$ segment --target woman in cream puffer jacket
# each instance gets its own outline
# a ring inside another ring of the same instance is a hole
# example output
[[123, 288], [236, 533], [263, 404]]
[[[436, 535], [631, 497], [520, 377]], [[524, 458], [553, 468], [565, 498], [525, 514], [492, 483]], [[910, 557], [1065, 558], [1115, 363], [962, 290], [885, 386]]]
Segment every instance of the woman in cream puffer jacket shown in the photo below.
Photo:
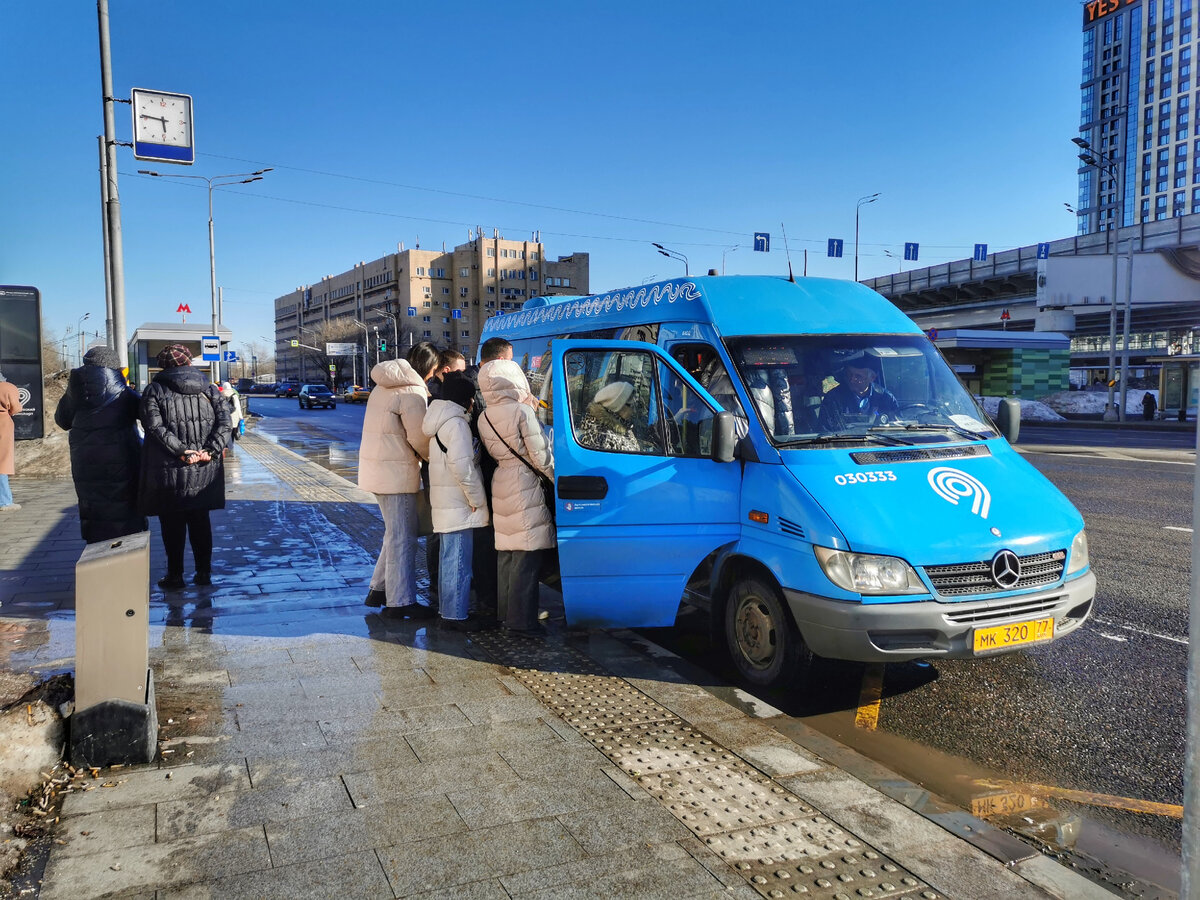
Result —
[[359, 459], [358, 485], [376, 495], [385, 522], [385, 532], [379, 558], [372, 577], [366, 604], [397, 610], [392, 615], [426, 617], [434, 613], [417, 602], [415, 560], [417, 548], [417, 495], [420, 489], [420, 463], [428, 457], [428, 438], [422, 428], [429, 396], [423, 379], [406, 360], [387, 360], [377, 364], [370, 373], [377, 387], [371, 391], [364, 417]]
[[519, 634], [538, 634], [541, 630], [536, 620], [541, 552], [555, 546], [555, 526], [545, 503], [539, 477], [513, 453], [519, 454], [548, 479], [554, 480], [553, 452], [534, 413], [535, 400], [531, 395], [526, 377], [518, 364], [510, 360], [493, 360], [481, 366], [478, 384], [486, 406], [477, 424], [485, 448], [498, 464], [492, 483], [492, 511], [498, 557], [499, 605], [507, 608], [505, 619], [509, 630]]

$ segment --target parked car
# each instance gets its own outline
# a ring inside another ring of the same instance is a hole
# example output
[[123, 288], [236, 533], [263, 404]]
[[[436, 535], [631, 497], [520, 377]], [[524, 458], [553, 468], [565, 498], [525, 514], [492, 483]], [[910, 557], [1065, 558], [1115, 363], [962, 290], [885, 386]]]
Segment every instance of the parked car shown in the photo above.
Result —
[[297, 384], [287, 383], [280, 383], [275, 386], [274, 395], [277, 397], [293, 397], [297, 396], [298, 388]]
[[305, 384], [300, 390], [298, 395], [300, 408], [313, 409], [316, 405], [332, 409], [336, 408], [336, 397], [328, 386], [320, 384]]
[[348, 403], [361, 402], [365, 403], [369, 398], [371, 388], [354, 385], [345, 390], [343, 397], [344, 401]]
[[269, 394], [274, 394], [277, 386], [275, 383], [257, 383], [253, 385], [244, 393], [260, 395]]

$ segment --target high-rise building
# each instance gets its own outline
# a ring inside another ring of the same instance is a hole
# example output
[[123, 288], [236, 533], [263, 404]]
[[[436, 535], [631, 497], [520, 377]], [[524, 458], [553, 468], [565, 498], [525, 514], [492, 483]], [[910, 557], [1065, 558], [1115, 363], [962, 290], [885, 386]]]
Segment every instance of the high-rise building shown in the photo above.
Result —
[[472, 232], [471, 240], [450, 250], [405, 249], [401, 243], [396, 252], [301, 287], [274, 300], [277, 374], [279, 381], [315, 377], [316, 372], [301, 346], [329, 335], [325, 322], [334, 323], [373, 361], [382, 341], [381, 359], [401, 356], [414, 343], [428, 339], [441, 349], [457, 349], [470, 359], [474, 357], [485, 320], [518, 309], [529, 298], [548, 295], [581, 295], [589, 293], [589, 253], [579, 252], [553, 260], [547, 259], [541, 240], [508, 240], [495, 233], [485, 238], [481, 230]]
[[1083, 4], [1083, 62], [1079, 135], [1084, 152], [1079, 171], [1078, 230], [1080, 234], [1200, 212], [1200, 121], [1192, 121], [1192, 104], [1200, 101], [1190, 69], [1197, 49], [1197, 31], [1194, 26], [1193, 0], [1087, 0]]

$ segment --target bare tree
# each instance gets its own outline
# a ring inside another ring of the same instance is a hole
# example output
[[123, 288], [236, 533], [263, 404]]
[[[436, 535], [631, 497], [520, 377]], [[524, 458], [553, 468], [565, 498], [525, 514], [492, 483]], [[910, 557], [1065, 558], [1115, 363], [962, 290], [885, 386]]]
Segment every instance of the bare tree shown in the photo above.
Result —
[[69, 364], [64, 352], [66, 339], [57, 337], [56, 333], [50, 329], [45, 329], [42, 333], [42, 369], [43, 375], [51, 374], [69, 369]]
[[306, 360], [316, 365], [322, 376], [320, 380], [330, 382], [334, 388], [347, 381], [342, 372], [354, 365], [352, 356], [329, 356], [325, 351], [328, 343], [355, 343], [359, 330], [351, 317], [341, 317], [323, 321], [310, 328], [306, 327], [304, 335], [311, 344], [300, 348]]

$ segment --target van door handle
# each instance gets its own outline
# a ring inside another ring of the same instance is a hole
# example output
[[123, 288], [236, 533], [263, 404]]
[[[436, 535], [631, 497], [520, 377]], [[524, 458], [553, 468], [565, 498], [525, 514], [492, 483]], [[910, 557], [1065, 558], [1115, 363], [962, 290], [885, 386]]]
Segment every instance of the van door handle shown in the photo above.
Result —
[[601, 476], [591, 476], [579, 475], [577, 476], [560, 476], [557, 480], [557, 489], [558, 497], [565, 500], [600, 500], [606, 498], [608, 487], [606, 479]]

